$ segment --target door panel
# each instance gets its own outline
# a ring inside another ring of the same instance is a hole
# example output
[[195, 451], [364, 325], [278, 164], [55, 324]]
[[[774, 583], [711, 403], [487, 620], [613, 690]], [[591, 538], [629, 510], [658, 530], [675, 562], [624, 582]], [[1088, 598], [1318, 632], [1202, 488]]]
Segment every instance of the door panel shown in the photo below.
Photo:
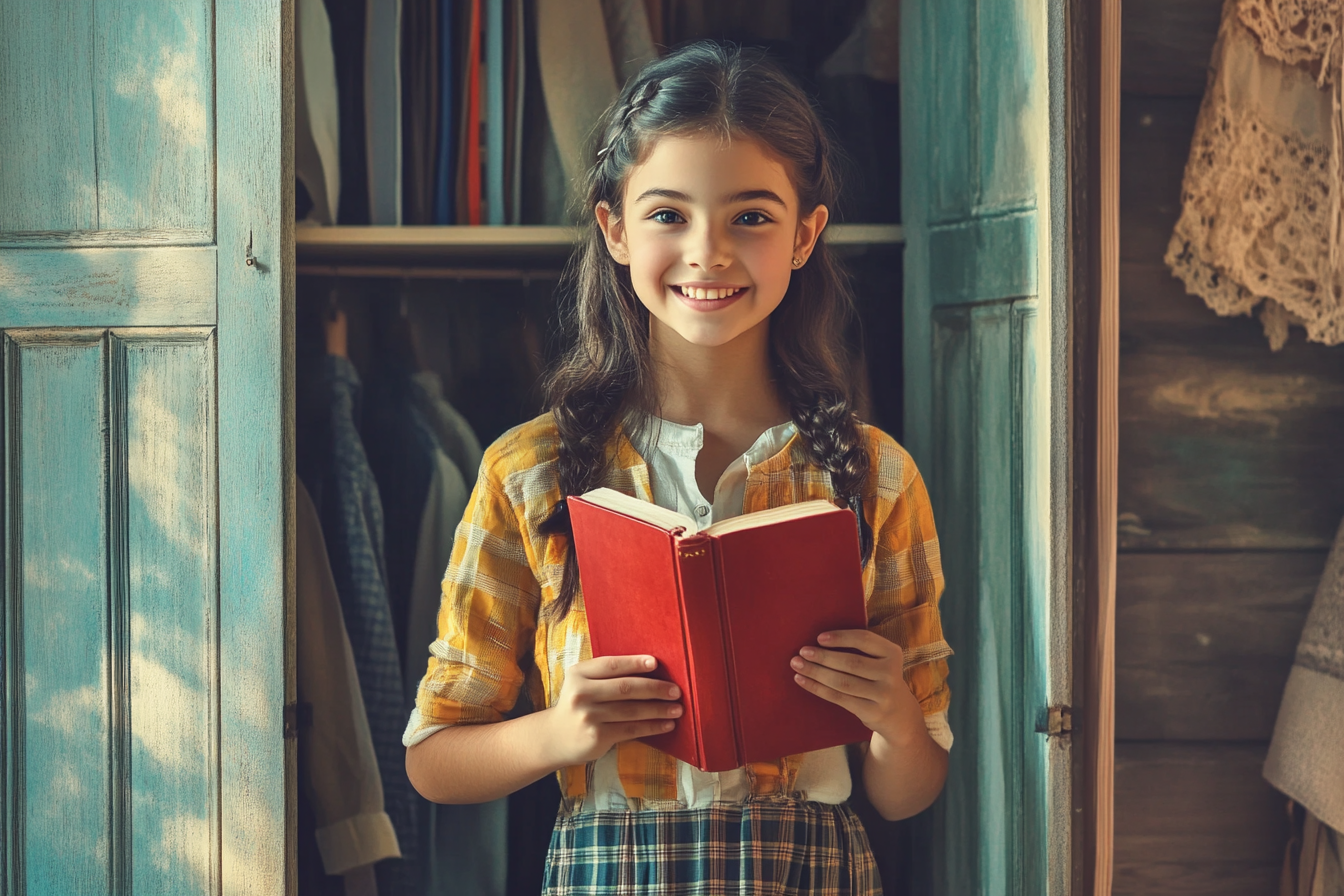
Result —
[[107, 513], [105, 372], [107, 351], [101, 332], [48, 333], [5, 339], [6, 452], [7, 484], [5, 695], [8, 830], [22, 831], [10, 860], [26, 871], [29, 893], [107, 892], [113, 874], [109, 822], [113, 811], [112, 722], [112, 652]]
[[128, 641], [121, 685], [129, 695], [130, 812], [133, 893], [160, 896], [213, 891], [210, 882], [218, 879], [217, 764], [217, 607], [214, 356], [212, 332], [156, 330], [114, 332], [112, 390], [120, 419], [112, 420], [111, 433], [125, 466], [113, 474], [126, 484], [125, 526]]
[[[0, 240], [51, 232], [89, 231], [97, 228], [97, 204], [92, 77], [93, 0], [53, 3], [42, 0], [8, 0], [0, 6], [0, 138], [9, 149], [0, 168]], [[14, 135], [22, 133], [28, 152], [9, 144]]]
[[934, 317], [935, 395], [934, 438], [949, 451], [936, 466], [930, 489], [943, 500], [940, 542], [946, 569], [963, 571], [950, 576], [943, 604], [943, 620], [949, 642], [970, 647], [957, 649], [957, 710], [951, 716], [958, 741], [951, 753], [945, 801], [938, 818], [946, 864], [936, 875], [939, 893], [1044, 893], [1044, 852], [1045, 738], [1035, 733], [1045, 728], [1047, 658], [1038, 633], [1046, 628], [1038, 614], [1046, 602], [1043, 541], [1020, 527], [1044, 519], [1027, 460], [1032, 455], [1033, 390], [1026, 388], [1038, 373], [1036, 355], [1037, 301], [1025, 299], [938, 311]]
[[5, 709], [8, 772], [7, 830], [16, 846], [15, 893], [115, 893], [126, 874], [136, 894], [211, 892], [218, 879], [216, 557], [214, 352], [211, 332], [154, 330], [111, 333], [99, 330], [10, 330], [5, 339], [6, 494], [7, 546]]
[[98, 187], [98, 231], [140, 241], [171, 242], [209, 242], [213, 234], [213, 133], [211, 33], [211, 3], [207, 0], [98, 0], [94, 7], [94, 101]]
[[211, 5], [207, 0], [72, 0], [55, 4], [45, 0], [5, 0], [0, 17], [0, 132], [22, 137], [26, 151], [7, 155], [0, 169], [0, 243], [211, 243], [214, 215], [214, 112]]
[[292, 386], [286, 363], [293, 261], [282, 252], [293, 216], [286, 65], [292, 14], [288, 2], [89, 0], [60, 4], [15, 0], [0, 4], [0, 432], [0, 507], [4, 508], [0, 579], [2, 637], [0, 891], [17, 896], [285, 893], [290, 742], [285, 739], [287, 566], [286, 405]]

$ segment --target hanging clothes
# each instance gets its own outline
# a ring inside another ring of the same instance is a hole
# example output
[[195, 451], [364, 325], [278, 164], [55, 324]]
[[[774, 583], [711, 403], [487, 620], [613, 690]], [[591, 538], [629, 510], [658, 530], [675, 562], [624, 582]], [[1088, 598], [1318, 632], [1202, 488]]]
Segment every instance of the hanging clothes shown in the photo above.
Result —
[[568, 195], [576, 191], [589, 163], [585, 153], [590, 133], [604, 110], [617, 95], [618, 83], [612, 61], [601, 3], [597, 0], [536, 0], [538, 65], [549, 119], [563, 166]]
[[297, 178], [302, 181], [313, 203], [308, 219], [317, 224], [330, 225], [336, 223], [340, 199], [340, 134], [336, 68], [330, 20], [322, 0], [298, 0], [295, 12], [295, 169]]
[[[508, 797], [485, 803], [464, 805], [426, 804], [421, 817], [422, 854], [426, 856], [424, 896], [505, 896], [509, 864]], [[430, 644], [437, 638], [437, 617], [442, 589], [441, 582], [449, 562], [456, 531], [468, 505], [469, 489], [460, 470], [441, 448], [436, 445], [433, 474], [421, 521], [407, 627], [408, 646], [405, 678], [408, 686], [408, 699], [413, 702], [418, 683], [427, 670]]]
[[386, 808], [395, 828], [404, 859], [380, 861], [376, 869], [381, 894], [416, 893], [420, 884], [416, 859], [417, 828], [414, 792], [405, 773], [405, 752], [399, 742], [406, 712], [402, 671], [388, 598], [386, 564], [383, 553], [383, 506], [355, 423], [362, 383], [354, 365], [346, 358], [328, 354], [326, 371], [331, 392], [331, 469], [323, 490], [322, 521], [333, 573], [354, 658], [382, 781]]
[[366, 0], [324, 0], [330, 21], [338, 91], [339, 123], [339, 160], [342, 197], [336, 220], [343, 225], [368, 225], [370, 221], [366, 135], [364, 69], [366, 18]]
[[456, 222], [454, 190], [456, 177], [457, 105], [454, 98], [457, 87], [456, 68], [460, 63], [460, 54], [456, 45], [457, 33], [455, 18], [458, 13], [454, 6], [454, 0], [437, 0], [440, 4], [438, 14], [439, 29], [439, 100], [437, 146], [434, 167], [433, 225], [449, 225]]
[[364, 446], [382, 500], [386, 534], [385, 551], [387, 595], [399, 657], [407, 655], [406, 628], [421, 520], [430, 488], [436, 447], [434, 437], [427, 424], [414, 408], [412, 398], [411, 371], [391, 346], [384, 346], [379, 353], [376, 372], [370, 379], [363, 418]]
[[1344, 834], [1323, 823], [1308, 810], [1300, 820], [1296, 805], [1290, 802], [1288, 809], [1292, 819], [1292, 835], [1285, 851], [1285, 858], [1280, 880], [1280, 896], [1342, 896], [1344, 892]]
[[402, 21], [401, 85], [403, 93], [402, 147], [403, 159], [403, 223], [410, 225], [433, 224], [435, 173], [440, 107], [440, 0], [403, 0]]
[[355, 663], [316, 508], [302, 482], [296, 487], [296, 684], [299, 712], [298, 751], [299, 796], [307, 811], [300, 811], [300, 840], [304, 845], [311, 839], [320, 858], [320, 868], [300, 862], [300, 891], [305, 894], [330, 892], [322, 876], [341, 875], [387, 858], [401, 857], [397, 836], [385, 810], [382, 784]]
[[640, 71], [643, 66], [657, 57], [648, 11], [645, 0], [601, 0], [610, 55], [617, 78], [622, 85]]
[[403, 187], [401, 48], [401, 0], [367, 0], [364, 111], [366, 126], [370, 224], [375, 225], [401, 225], [403, 221]]
[[1220, 315], [1249, 314], [1258, 305], [1270, 345], [1277, 350], [1286, 342], [1289, 323], [1303, 325], [1310, 340], [1333, 345], [1344, 341], [1344, 254], [1340, 251], [1341, 193], [1344, 189], [1344, 111], [1341, 107], [1344, 0], [1226, 0], [1208, 82], [1196, 127], [1182, 187], [1182, 209], [1164, 258], [1173, 273]]
[[1265, 778], [1335, 832], [1344, 831], [1344, 525], [1340, 526], [1304, 627], [1286, 685], [1264, 769]]
[[474, 482], [483, 454], [480, 442], [474, 430], [464, 416], [445, 399], [439, 375], [432, 371], [420, 371], [412, 376], [412, 400], [444, 452], [468, 481]]

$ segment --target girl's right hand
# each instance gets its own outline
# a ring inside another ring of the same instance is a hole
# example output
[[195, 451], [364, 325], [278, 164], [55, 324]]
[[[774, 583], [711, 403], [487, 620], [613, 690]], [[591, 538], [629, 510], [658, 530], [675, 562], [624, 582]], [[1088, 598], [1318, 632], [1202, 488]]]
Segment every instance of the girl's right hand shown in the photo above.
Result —
[[644, 677], [658, 665], [654, 658], [642, 655], [595, 658], [577, 663], [568, 669], [556, 703], [546, 711], [548, 728], [547, 747], [552, 752], [557, 767], [585, 764], [601, 757], [616, 743], [671, 731], [683, 711], [681, 704], [669, 702], [679, 700], [681, 690], [670, 682]]

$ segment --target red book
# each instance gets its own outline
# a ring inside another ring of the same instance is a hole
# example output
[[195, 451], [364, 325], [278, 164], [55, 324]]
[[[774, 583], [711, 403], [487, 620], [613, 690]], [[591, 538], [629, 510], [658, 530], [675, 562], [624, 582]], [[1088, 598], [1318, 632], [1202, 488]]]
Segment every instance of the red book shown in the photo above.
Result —
[[795, 682], [790, 660], [823, 631], [867, 627], [856, 522], [852, 512], [822, 501], [799, 503], [731, 518], [699, 531], [691, 518], [607, 488], [568, 500], [594, 656], [650, 654], [660, 662], [653, 675], [679, 685], [685, 710], [672, 732], [643, 739], [648, 744], [705, 771], [724, 771], [793, 754], [869, 739], [870, 731], [850, 712], [804, 690]]

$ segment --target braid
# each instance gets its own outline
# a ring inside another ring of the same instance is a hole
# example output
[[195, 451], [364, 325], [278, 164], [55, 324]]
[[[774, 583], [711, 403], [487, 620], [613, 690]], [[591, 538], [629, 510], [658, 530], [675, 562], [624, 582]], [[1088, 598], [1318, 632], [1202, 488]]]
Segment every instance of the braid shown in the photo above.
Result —
[[615, 116], [607, 139], [596, 154], [596, 164], [601, 165], [614, 149], [618, 141], [624, 138], [628, 131], [631, 119], [645, 109], [657, 94], [661, 86], [661, 80], [651, 79], [643, 84], [641, 88], [633, 92], [629, 99]]
[[794, 397], [790, 404], [791, 416], [814, 461], [830, 474], [836, 500], [848, 507], [855, 513], [859, 530], [862, 562], [866, 565], [871, 557], [873, 546], [872, 530], [863, 509], [863, 488], [869, 474], [869, 458], [864, 446], [859, 422], [852, 411], [847, 397], [832, 394], [822, 396], [810, 395]]

